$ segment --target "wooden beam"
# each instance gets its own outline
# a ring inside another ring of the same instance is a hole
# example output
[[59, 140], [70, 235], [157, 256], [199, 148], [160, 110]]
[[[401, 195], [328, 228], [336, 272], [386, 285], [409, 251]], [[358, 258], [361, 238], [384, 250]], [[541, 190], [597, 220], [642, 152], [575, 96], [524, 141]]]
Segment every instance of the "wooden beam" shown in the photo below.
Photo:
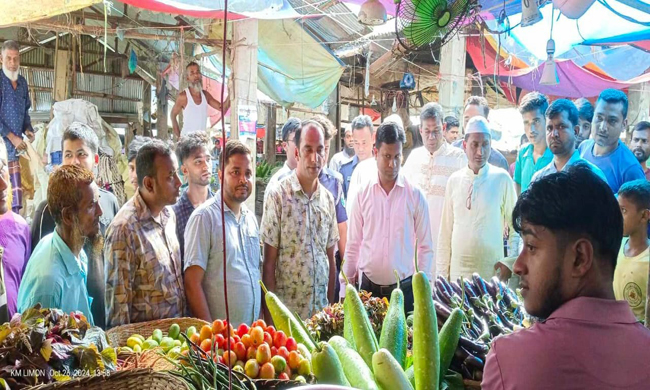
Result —
[[267, 111], [266, 124], [266, 130], [264, 144], [264, 153], [267, 163], [272, 165], [275, 164], [276, 158], [276, 150], [275, 146], [277, 121], [277, 114], [276, 105], [271, 103], [265, 103]]
[[70, 76], [68, 70], [69, 70], [68, 63], [70, 59], [70, 52], [63, 50], [57, 50], [54, 73], [55, 84], [54, 82], [54, 101], [58, 102], [69, 99], [69, 95], [68, 81]]
[[[122, 96], [111, 94], [87, 91], [83, 91], [75, 90], [73, 94], [78, 95], [90, 97], [101, 98], [113, 100], [118, 100], [134, 102], [140, 102], [143, 100], [136, 98], [122, 97]], [[112, 80], [116, 80], [113, 77]]]
[[[166, 29], [178, 27], [178, 25], [161, 23], [146, 21], [141, 20], [136, 23], [133, 23], [126, 19], [122, 17], [114, 16], [108, 16], [107, 20], [109, 24], [113, 23], [117, 23], [122, 27], [129, 27], [133, 28], [142, 27], [157, 28]], [[80, 17], [84, 19], [90, 20], [94, 20], [104, 22], [104, 16], [102, 13], [101, 15], [92, 13], [80, 12], [73, 12], [69, 14], [73, 17]], [[48, 19], [48, 21], [54, 22], [56, 19]]]
[[328, 114], [327, 116], [334, 126], [336, 130], [334, 137], [334, 146], [330, 148], [330, 159], [337, 153], [341, 150], [341, 145], [340, 124], [341, 120], [339, 99], [340, 95], [338, 82], [332, 92], [328, 97], [327, 104], [328, 110]]

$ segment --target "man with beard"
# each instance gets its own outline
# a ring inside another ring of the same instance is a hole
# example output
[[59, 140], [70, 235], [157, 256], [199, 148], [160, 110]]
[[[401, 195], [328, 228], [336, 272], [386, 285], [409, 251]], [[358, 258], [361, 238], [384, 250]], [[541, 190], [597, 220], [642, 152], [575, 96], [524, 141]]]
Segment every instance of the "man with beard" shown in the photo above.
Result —
[[[346, 250], [346, 260], [342, 267], [350, 282], [380, 298], [389, 298], [393, 290], [398, 287], [395, 272], [399, 277], [399, 285], [404, 294], [404, 308], [407, 313], [413, 310], [413, 291], [411, 283], [412, 276], [415, 272], [414, 259], [417, 259], [419, 269], [433, 281], [434, 269], [434, 253], [428, 207], [424, 193], [400, 173], [403, 145], [406, 141], [405, 133], [399, 124], [388, 122], [378, 126], [375, 150], [377, 169], [377, 174], [368, 180], [368, 184], [360, 190], [354, 200], [355, 204], [350, 219], [349, 241]], [[439, 105], [435, 109], [437, 117], [437, 134], [434, 138], [442, 143], [441, 125], [442, 109]], [[425, 115], [431, 115], [432, 106], [425, 106]], [[345, 296], [345, 284], [341, 279], [341, 296]], [[422, 121], [423, 126], [427, 126], [427, 122]], [[430, 140], [428, 135], [424, 141]]]
[[579, 125], [580, 129], [576, 141], [576, 148], [578, 148], [583, 141], [589, 139], [591, 135], [591, 127], [593, 119], [594, 113], [594, 108], [592, 104], [585, 98], [580, 98], [573, 101], [578, 110], [579, 118]]
[[209, 149], [209, 139], [206, 133], [202, 131], [181, 137], [176, 149], [176, 153], [183, 175], [188, 181], [188, 189], [182, 194], [177, 203], [171, 207], [174, 212], [176, 217], [176, 231], [180, 246], [181, 254], [181, 265], [183, 265], [184, 253], [184, 235], [186, 226], [192, 212], [200, 205], [214, 196], [210, 188], [210, 181], [212, 177], [212, 168], [211, 155]]
[[583, 163], [593, 170], [596, 175], [606, 181], [605, 175], [600, 168], [588, 161], [580, 157], [579, 151], [575, 149], [575, 145], [576, 139], [579, 133], [578, 116], [578, 111], [576, 107], [570, 100], [564, 99], [558, 99], [552, 103], [546, 111], [546, 136], [547, 144], [553, 155], [553, 161], [534, 174], [532, 181], [533, 182], [553, 173], [562, 171], [577, 163]]
[[448, 144], [452, 144], [453, 142], [457, 141], [460, 136], [460, 124], [457, 118], [451, 115], [444, 118], [443, 137], [444, 135], [445, 140]]
[[[325, 307], [328, 303], [334, 303], [336, 270], [334, 252], [339, 236], [333, 195], [320, 184], [318, 177], [325, 162], [325, 143], [324, 132], [320, 124], [311, 120], [302, 123], [302, 127], [295, 132], [297, 168], [287, 177], [270, 189], [265, 202], [260, 237], [264, 244], [263, 280], [269, 290], [274, 292], [292, 312], [297, 312], [301, 318], [308, 318]], [[270, 321], [270, 315], [266, 311], [265, 318]]]
[[650, 156], [650, 122], [646, 121], [641, 121], [635, 125], [630, 143], [630, 148], [638, 161], [640, 163], [645, 175], [646, 180], [650, 180], [650, 168], [647, 167], [647, 161]]
[[[88, 269], [87, 286], [89, 294], [93, 297], [92, 310], [94, 321], [97, 326], [103, 327], [105, 323], [104, 290], [105, 284], [103, 255], [101, 251], [103, 244], [103, 236], [112, 220], [119, 210], [118, 202], [115, 196], [108, 191], [98, 188], [100, 206], [102, 210], [102, 215], [100, 219], [100, 234], [88, 237], [84, 245], [84, 251], [88, 259]], [[63, 132], [62, 147], [63, 156], [62, 165], [74, 165], [82, 167], [92, 172], [96, 170], [99, 162], [98, 148], [99, 140], [93, 129], [81, 122], [74, 122]], [[37, 208], [31, 226], [32, 252], [43, 237], [55, 231], [55, 222], [47, 201], [43, 201]]]
[[[208, 111], [208, 105], [221, 113], [222, 108], [222, 104], [211, 96], [209, 92], [203, 89], [202, 80], [202, 76], [199, 65], [195, 62], [190, 62], [186, 67], [186, 77], [188, 84], [188, 88], [179, 94], [173, 107], [171, 113], [171, 118], [174, 135], [178, 140], [182, 136], [199, 131], [205, 131], [207, 127]], [[183, 128], [181, 132], [178, 122], [177, 117], [182, 110], [183, 112]], [[223, 106], [223, 115], [228, 111], [230, 104], [228, 99]]]
[[[433, 242], [433, 248], [437, 247], [438, 238], [446, 188], [449, 178], [453, 173], [467, 166], [467, 157], [463, 151], [448, 144], [444, 138], [443, 109], [438, 103], [429, 103], [424, 106], [420, 115], [420, 133], [424, 142], [423, 146], [412, 151], [403, 167], [404, 177], [411, 183], [417, 186], [424, 192], [427, 202]], [[435, 275], [435, 263], [432, 262], [432, 274]]]
[[66, 165], [57, 169], [50, 175], [47, 193], [48, 207], [56, 225], [54, 232], [44, 237], [36, 247], [27, 265], [18, 294], [18, 312], [22, 312], [39, 303], [45, 308], [56, 308], [68, 313], [78, 310], [87, 318], [90, 324], [94, 324], [91, 308], [92, 301], [103, 297], [90, 297], [87, 287], [88, 261], [83, 248], [86, 238], [100, 235], [100, 225], [99, 221], [102, 211], [99, 202], [99, 192], [91, 172], [85, 168], [75, 165]]
[[596, 176], [591, 169], [583, 164], [576, 164], [567, 170], [550, 175], [534, 183], [519, 198], [512, 214], [512, 223], [524, 239], [523, 250], [514, 264], [514, 272], [521, 277], [520, 284], [526, 312], [542, 320], [527, 329], [522, 329], [493, 341], [486, 361], [481, 389], [487, 390], [524, 389], [531, 390], [552, 389], [556, 390], [571, 389], [610, 390], [615, 389], [644, 390], [650, 388], [650, 375], [647, 368], [650, 357], [650, 331], [637, 321], [626, 302], [614, 300], [613, 279], [623, 231], [623, 219], [616, 199], [608, 185]]
[[539, 170], [551, 162], [553, 155], [551, 151], [547, 146], [545, 133], [546, 125], [545, 114], [549, 104], [546, 96], [538, 92], [531, 92], [524, 96], [520, 103], [519, 110], [523, 119], [525, 134], [530, 143], [519, 150], [515, 164], [514, 177], [515, 187], [518, 195], [527, 189], [534, 174]]
[[491, 278], [494, 274], [495, 269], [504, 256], [504, 232], [508, 233], [508, 252], [511, 257], [518, 252], [518, 237], [514, 232], [510, 223], [511, 213], [517, 198], [513, 181], [507, 171], [488, 163], [491, 146], [491, 134], [487, 120], [480, 116], [468, 120], [464, 141], [467, 158], [467, 166], [451, 175], [447, 183], [439, 236], [437, 247], [437, 273], [455, 281], [459, 276], [470, 277], [474, 273], [478, 273], [484, 278]]
[[262, 263], [260, 247], [259, 229], [255, 215], [244, 203], [251, 193], [252, 189], [253, 167], [251, 151], [240, 141], [230, 140], [226, 144], [220, 165], [224, 183], [223, 190], [197, 208], [189, 219], [185, 233], [187, 245], [185, 255], [185, 291], [192, 316], [211, 322], [216, 319], [226, 317], [224, 296], [223, 263], [223, 242], [222, 231], [224, 224], [222, 217], [222, 193], [223, 197], [226, 237], [226, 262], [230, 302], [237, 302], [229, 307], [230, 321], [234, 324], [245, 323], [249, 325], [260, 317], [262, 297], [258, 282], [261, 278], [260, 268]]
[[346, 127], [344, 130], [344, 145], [343, 150], [335, 154], [332, 158], [329, 164], [329, 168], [332, 170], [340, 173], [339, 171], [342, 165], [347, 163], [352, 160], [355, 154], [353, 143], [352, 127]]
[[176, 224], [175, 215], [169, 206], [176, 203], [181, 185], [176, 157], [168, 144], [158, 140], [152, 140], [141, 147], [137, 154], [136, 165], [138, 180], [138, 191], [120, 210], [107, 230], [104, 250], [106, 285], [105, 301], [106, 305], [106, 328], [120, 325], [183, 316], [185, 312], [185, 301], [181, 266], [180, 249], [176, 233]]
[[596, 104], [592, 128], [595, 132], [593, 138], [585, 141], [579, 147], [581, 157], [597, 166], [603, 171], [614, 194], [619, 190], [620, 186], [626, 182], [645, 178], [645, 174], [639, 163], [632, 153], [620, 139], [620, 135], [627, 127], [628, 98], [622, 91], [611, 89], [606, 89], [599, 96]]
[[11, 184], [9, 178], [7, 153], [4, 141], [0, 137], [0, 251], [5, 251], [0, 256], [1, 263], [0, 278], [6, 294], [0, 301], [0, 307], [6, 303], [5, 309], [9, 319], [16, 313], [18, 292], [25, 269], [31, 253], [29, 226], [22, 217], [11, 210]]
[[24, 77], [19, 73], [20, 63], [19, 45], [14, 41], [9, 40], [4, 42], [1, 49], [2, 67], [2, 73], [0, 77], [0, 134], [4, 139], [7, 150], [9, 164], [8, 168], [12, 187], [13, 196], [12, 211], [18, 213], [22, 207], [22, 189], [19, 159], [19, 155], [26, 151], [27, 146], [23, 139], [23, 135], [27, 136], [33, 143], [34, 136], [30, 118], [28, 111], [31, 106], [27, 83]]

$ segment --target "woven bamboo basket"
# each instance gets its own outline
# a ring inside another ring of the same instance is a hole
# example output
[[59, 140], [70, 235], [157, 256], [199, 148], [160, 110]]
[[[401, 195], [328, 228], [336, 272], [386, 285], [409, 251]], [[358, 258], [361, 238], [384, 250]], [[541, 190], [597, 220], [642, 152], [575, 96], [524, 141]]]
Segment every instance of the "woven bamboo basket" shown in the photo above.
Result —
[[120, 370], [138, 369], [145, 368], [150, 368], [159, 371], [174, 370], [175, 365], [162, 356], [162, 349], [161, 347], [152, 350], [148, 350], [138, 353], [120, 353], [118, 356], [118, 365]]
[[136, 370], [129, 370], [119, 371], [106, 376], [90, 376], [63, 382], [58, 382], [29, 388], [29, 390], [64, 390], [73, 389], [98, 390], [189, 390], [186, 384], [180, 379], [168, 374], [150, 369], [138, 369]]
[[179, 324], [182, 333], [190, 326], [195, 326], [199, 332], [203, 325], [209, 325], [209, 323], [200, 319], [188, 317], [183, 317], [181, 318], [171, 318], [124, 325], [113, 328], [107, 331], [106, 335], [110, 343], [114, 347], [121, 346], [125, 346], [128, 338], [134, 334], [139, 334], [145, 337], [145, 338], [151, 335], [155, 329], [160, 329], [166, 337], [169, 327], [174, 323]]

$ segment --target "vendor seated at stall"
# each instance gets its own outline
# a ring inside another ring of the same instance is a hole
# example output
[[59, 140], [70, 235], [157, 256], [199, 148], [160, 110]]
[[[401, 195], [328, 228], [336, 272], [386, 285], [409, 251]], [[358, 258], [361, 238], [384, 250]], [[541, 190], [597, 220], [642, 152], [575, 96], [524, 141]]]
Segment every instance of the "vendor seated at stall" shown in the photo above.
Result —
[[31, 256], [22, 279], [18, 294], [18, 312], [20, 313], [39, 303], [45, 308], [56, 308], [68, 313], [78, 310], [87, 318], [90, 324], [94, 324], [91, 308], [93, 299], [103, 299], [103, 297], [90, 297], [87, 289], [88, 259], [83, 249], [84, 242], [100, 234], [100, 219], [102, 212], [99, 202], [99, 192], [92, 173], [87, 169], [74, 165], [64, 165], [54, 171], [49, 178], [47, 194], [48, 207], [56, 225], [54, 231], [41, 239]]
[[649, 389], [650, 333], [634, 316], [626, 301], [616, 301], [612, 283], [623, 232], [623, 219], [617, 201], [608, 185], [583, 163], [578, 163], [568, 169], [545, 177], [533, 183], [519, 198], [513, 212], [513, 224], [524, 240], [523, 250], [514, 265], [514, 272], [522, 278], [520, 283], [526, 311], [541, 320], [531, 327], [494, 340], [486, 362], [482, 386], [482, 390], [523, 389], [531, 390], [542, 389]]

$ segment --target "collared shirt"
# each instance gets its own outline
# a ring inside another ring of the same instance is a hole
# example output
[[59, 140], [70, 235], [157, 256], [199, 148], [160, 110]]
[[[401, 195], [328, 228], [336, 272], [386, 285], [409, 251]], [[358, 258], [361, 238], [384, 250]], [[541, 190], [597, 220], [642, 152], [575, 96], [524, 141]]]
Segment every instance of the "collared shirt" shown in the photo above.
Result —
[[646, 168], [644, 171], [644, 172], [646, 179], [650, 181], [650, 168]]
[[[508, 172], [509, 165], [507, 160], [504, 155], [492, 146], [490, 155], [488, 159], [488, 163], [494, 166], [502, 168]], [[464, 151], [465, 151], [463, 144], [463, 138], [460, 139], [452, 143], [453, 146], [459, 148]]]
[[[465, 153], [461, 150], [450, 145], [444, 142], [436, 152], [432, 154], [423, 146], [412, 151], [403, 167], [401, 171], [410, 183], [418, 186], [424, 193], [428, 203], [429, 215], [434, 251], [437, 247], [437, 244], [445, 196], [445, 192], [449, 177], [455, 172], [467, 166], [467, 158]], [[435, 276], [435, 260], [433, 265], [434, 269], [433, 273]]]
[[334, 171], [339, 172], [342, 165], [347, 163], [352, 160], [355, 155], [354, 154], [350, 155], [348, 155], [344, 149], [340, 152], [336, 153], [330, 160], [329, 168]]
[[[255, 215], [242, 203], [239, 220], [224, 202], [224, 213], [226, 232], [226, 243], [228, 294], [230, 299], [229, 312], [231, 322], [236, 324], [245, 323], [249, 325], [259, 318], [262, 298], [259, 283], [261, 279], [261, 257], [259, 229]], [[187, 245], [185, 256], [185, 270], [192, 266], [197, 266], [205, 271], [202, 284], [212, 319], [225, 318], [225, 309], [223, 271], [223, 247], [221, 209], [221, 192], [198, 207], [189, 219], [185, 233]]]
[[511, 226], [511, 215], [517, 199], [513, 181], [506, 171], [487, 163], [476, 175], [468, 166], [452, 174], [447, 184], [437, 250], [437, 272], [455, 281], [459, 276], [470, 277], [475, 272], [487, 279], [494, 275], [494, 265], [504, 257], [504, 232], [509, 234], [508, 250], [511, 257], [518, 253], [518, 236]]
[[542, 156], [538, 157], [537, 161], [534, 160], [534, 144], [528, 144], [519, 151], [515, 164], [514, 177], [514, 182], [521, 186], [521, 192], [526, 191], [531, 183], [533, 175], [538, 171], [553, 161], [553, 155], [549, 147], [546, 148]]
[[0, 70], [0, 134], [4, 139], [8, 155], [8, 161], [18, 161], [15, 147], [7, 137], [10, 132], [22, 138], [24, 130], [32, 130], [31, 120], [28, 111], [31, 106], [31, 102], [29, 98], [28, 87], [26, 79], [21, 75], [18, 76], [17, 87], [14, 91], [11, 80]]
[[[187, 190], [182, 193], [182, 194], [176, 204], [171, 206], [176, 218], [176, 234], [180, 245], [181, 261], [181, 269], [184, 269], [184, 233], [189, 219], [195, 208], [189, 199]], [[208, 186], [208, 195], [206, 201], [211, 199], [214, 195]]]
[[625, 254], [625, 247], [630, 238], [623, 240], [619, 253], [615, 270], [613, 286], [616, 299], [626, 301], [629, 305], [634, 314], [639, 321], [645, 321], [645, 316], [648, 278], [648, 273], [650, 265], [650, 248], [647, 248], [636, 256], [628, 258]]
[[[345, 201], [343, 193], [343, 183], [341, 174], [326, 167], [322, 168], [318, 178], [320, 183], [331, 193], [334, 198], [335, 204], [337, 223], [342, 223], [347, 221], [348, 217], [345, 206]], [[279, 178], [279, 181], [290, 175], [293, 171], [289, 171], [283, 176]]]
[[580, 154], [582, 158], [592, 163], [601, 169], [607, 179], [606, 180], [614, 193], [617, 193], [620, 187], [627, 182], [640, 179], [645, 179], [646, 177], [640, 164], [634, 155], [622, 141], [618, 140], [618, 145], [614, 151], [602, 156], [595, 156], [592, 151], [596, 142], [592, 139], [587, 139], [579, 147]]
[[155, 220], [140, 194], [136, 192], [135, 196], [128, 201], [117, 214], [106, 232], [104, 252], [106, 283], [105, 297], [106, 311], [106, 324], [108, 328], [124, 324], [141, 322], [167, 318], [182, 317], [185, 312], [185, 299], [181, 268], [180, 250], [176, 234], [176, 226], [175, 215], [168, 206], [159, 213], [160, 222]]
[[565, 303], [553, 312], [546, 321], [536, 323], [531, 327], [494, 340], [486, 360], [481, 388], [485, 390], [509, 390], [522, 389], [533, 390], [552, 389], [556, 390], [573, 389], [606, 390], [615, 389], [646, 390], [650, 388], [650, 331], [637, 321], [625, 301], [580, 297]]
[[[358, 280], [358, 272], [362, 273], [376, 285], [391, 285], [396, 283], [394, 269], [402, 280], [416, 273], [414, 263], [416, 243], [418, 254], [418, 268], [433, 281], [433, 247], [427, 201], [422, 191], [413, 185], [400, 173], [392, 190], [387, 194], [381, 186], [377, 175], [369, 181], [368, 185], [359, 192], [355, 199], [356, 204], [350, 219], [348, 239], [345, 252], [347, 258], [342, 268], [347, 277]], [[341, 280], [341, 296], [345, 296], [345, 283]]]
[[278, 249], [278, 255], [276, 269], [276, 294], [289, 309], [296, 312], [303, 318], [309, 318], [328, 304], [327, 296], [329, 279], [329, 261], [326, 250], [335, 246], [339, 237], [333, 196], [319, 184], [310, 199], [304, 192], [295, 171], [291, 175], [269, 190], [268, 198], [265, 203], [261, 226], [261, 236], [262, 242]]
[[17, 307], [17, 299], [19, 287], [31, 253], [31, 240], [29, 232], [29, 225], [20, 215], [9, 210], [4, 214], [0, 216], [0, 247], [4, 247], [4, 256], [2, 259], [4, 274], [4, 280], [7, 293], [7, 307], [10, 319], [16, 313]]
[[276, 173], [272, 175], [268, 182], [267, 186], [271, 186], [270, 185], [278, 182], [280, 178], [284, 177], [285, 176], [290, 172], [293, 170], [289, 167], [287, 162], [285, 161], [283, 165]]
[[[87, 288], [89, 295], [93, 298], [91, 309], [96, 326], [105, 328], [105, 291], [106, 279], [104, 273], [104, 260], [102, 252], [93, 250], [93, 244], [91, 240], [86, 240], [84, 247], [88, 262]], [[38, 207], [33, 217], [31, 228], [31, 233], [32, 251], [42, 238], [55, 230], [55, 223], [45, 199]], [[117, 198], [110, 192], [102, 188], [98, 188], [99, 196], [99, 204], [102, 210], [102, 216], [100, 216], [100, 232], [104, 236], [107, 228], [119, 210]]]
[[88, 263], [86, 256], [82, 248], [78, 256], [74, 255], [56, 231], [44, 237], [37, 246], [28, 263], [19, 290], [17, 308], [21, 313], [39, 303], [45, 308], [58, 308], [67, 313], [79, 311], [94, 325], [93, 317], [90, 309], [92, 300], [88, 293], [86, 285], [86, 279]]
[[351, 179], [349, 181], [348, 191], [346, 197], [346, 210], [348, 215], [351, 215], [353, 210], [354, 201], [358, 192], [368, 184], [369, 180], [375, 177], [378, 173], [376, 157], [373, 157], [360, 162], [356, 167], [352, 173]]
[[341, 165], [338, 171], [341, 175], [343, 180], [343, 189], [344, 195], [346, 200], [349, 199], [348, 194], [351, 180], [353, 173], [357, 166], [360, 162], [358, 156], [355, 155], [351, 160]]
[[[586, 164], [593, 172], [603, 180], [607, 183], [607, 179], [602, 170], [592, 163], [582, 158], [578, 150], [573, 152], [571, 157], [562, 169], [562, 171], [566, 170], [571, 166], [578, 163]], [[537, 180], [548, 175], [559, 172], [558, 171], [554, 161], [551, 161], [549, 164], [542, 168], [534, 174], [532, 179], [531, 184]]]

